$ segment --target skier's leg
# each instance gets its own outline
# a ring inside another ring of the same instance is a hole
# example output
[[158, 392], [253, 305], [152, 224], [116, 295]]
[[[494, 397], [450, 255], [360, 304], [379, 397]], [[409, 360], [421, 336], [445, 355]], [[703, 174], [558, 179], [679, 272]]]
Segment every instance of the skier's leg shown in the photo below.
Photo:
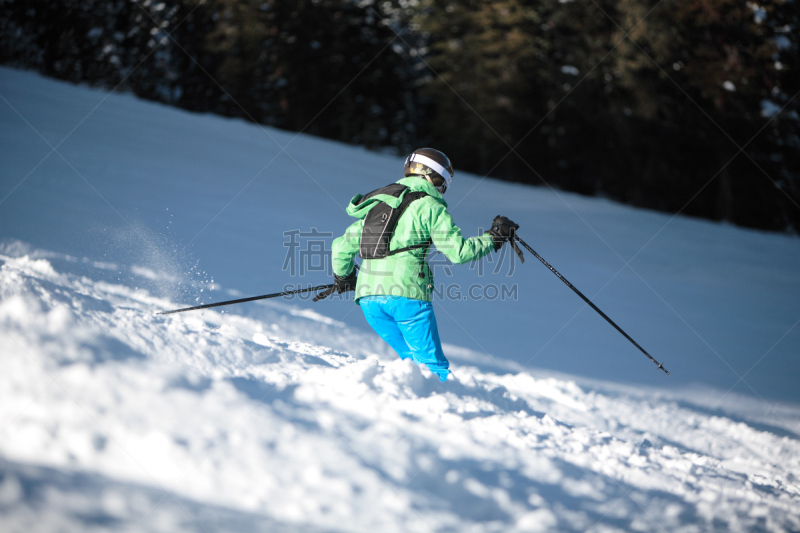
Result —
[[359, 299], [359, 303], [367, 321], [376, 332], [386, 342], [397, 352], [401, 359], [411, 358], [413, 355], [411, 350], [393, 317], [389, 314], [385, 308], [387, 301], [387, 297], [383, 296], [367, 296]]
[[441, 345], [436, 320], [431, 303], [402, 297], [391, 302], [391, 312], [407, 344], [412, 351], [415, 362], [427, 365], [430, 370], [438, 375], [441, 381], [446, 381], [449, 371], [449, 363], [444, 354]]

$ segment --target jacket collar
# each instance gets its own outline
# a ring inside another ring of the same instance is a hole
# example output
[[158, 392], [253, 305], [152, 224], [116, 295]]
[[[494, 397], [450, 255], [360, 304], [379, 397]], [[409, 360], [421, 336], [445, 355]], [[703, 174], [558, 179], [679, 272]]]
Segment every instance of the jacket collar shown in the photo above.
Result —
[[423, 178], [415, 176], [409, 176], [396, 181], [408, 187], [411, 192], [423, 191], [441, 203], [446, 207], [448, 206], [442, 196], [430, 182]]

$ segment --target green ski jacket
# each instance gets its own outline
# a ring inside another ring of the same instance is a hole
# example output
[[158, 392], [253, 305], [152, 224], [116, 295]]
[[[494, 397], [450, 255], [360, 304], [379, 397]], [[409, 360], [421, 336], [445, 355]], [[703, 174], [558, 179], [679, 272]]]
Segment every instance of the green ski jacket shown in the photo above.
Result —
[[[357, 206], [363, 195], [357, 195], [351, 199], [346, 211], [358, 220], [348, 227], [344, 235], [334, 240], [332, 246], [332, 264], [335, 275], [348, 276], [354, 268], [354, 256], [358, 253], [365, 215], [380, 201], [384, 201], [395, 209], [400, 204], [405, 194], [422, 190], [429, 195], [410, 203], [399, 219], [390, 243], [390, 251], [413, 245], [426, 243], [430, 238], [436, 248], [455, 264], [463, 263], [482, 258], [494, 249], [493, 238], [487, 234], [465, 239], [447, 210], [447, 205], [439, 192], [426, 180], [414, 176], [397, 181], [409, 188], [398, 198], [388, 195], [378, 195]], [[356, 304], [361, 297], [372, 295], [393, 295], [431, 302], [434, 285], [432, 272], [425, 260], [426, 248], [417, 248], [380, 259], [364, 260], [361, 265], [356, 290]]]

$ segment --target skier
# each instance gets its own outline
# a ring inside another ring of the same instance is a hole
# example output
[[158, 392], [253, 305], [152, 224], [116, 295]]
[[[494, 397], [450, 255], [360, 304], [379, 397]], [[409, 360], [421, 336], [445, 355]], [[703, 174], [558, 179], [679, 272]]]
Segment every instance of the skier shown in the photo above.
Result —
[[[452, 183], [453, 167], [446, 155], [436, 149], [422, 148], [416, 150], [405, 159], [404, 178], [395, 183], [369, 193], [353, 197], [345, 211], [357, 219], [332, 245], [332, 262], [335, 278], [333, 288], [317, 297], [322, 298], [333, 292], [356, 291], [355, 300], [360, 306], [368, 323], [403, 359], [410, 358], [418, 364], [424, 364], [443, 381], [447, 380], [449, 363], [442, 349], [432, 305], [433, 274], [425, 258], [431, 243], [453, 263], [459, 264], [484, 257], [492, 250], [498, 251], [507, 240], [517, 249], [513, 239], [517, 225], [505, 217], [496, 217], [490, 230], [483, 235], [465, 239], [449, 213], [443, 195]], [[354, 261], [357, 252], [363, 259], [358, 277]]]

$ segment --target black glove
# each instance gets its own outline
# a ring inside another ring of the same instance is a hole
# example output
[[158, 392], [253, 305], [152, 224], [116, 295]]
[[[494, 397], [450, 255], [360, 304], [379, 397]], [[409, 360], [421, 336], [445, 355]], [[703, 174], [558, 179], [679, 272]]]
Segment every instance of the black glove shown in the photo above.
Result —
[[514, 241], [515, 232], [520, 226], [504, 216], [496, 216], [493, 221], [491, 229], [486, 232], [491, 235], [494, 241], [494, 251], [498, 251], [502, 247], [503, 243], [510, 240]]
[[318, 294], [313, 298], [313, 302], [316, 302], [327, 297], [334, 292], [341, 293], [355, 290], [357, 282], [357, 270], [355, 267], [349, 276], [339, 276], [334, 273], [334, 283], [332, 287]]
[[338, 293], [342, 293], [351, 291], [355, 291], [357, 282], [357, 275], [355, 267], [350, 275], [342, 277], [343, 276], [334, 275], [334, 290]]
[[516, 243], [516, 236], [515, 232], [519, 229], [519, 225], [504, 216], [496, 216], [493, 221], [492, 226], [486, 233], [492, 236], [494, 243], [494, 251], [499, 251], [503, 244], [508, 241], [514, 250], [518, 255], [521, 261], [524, 262], [524, 258], [521, 251]]

